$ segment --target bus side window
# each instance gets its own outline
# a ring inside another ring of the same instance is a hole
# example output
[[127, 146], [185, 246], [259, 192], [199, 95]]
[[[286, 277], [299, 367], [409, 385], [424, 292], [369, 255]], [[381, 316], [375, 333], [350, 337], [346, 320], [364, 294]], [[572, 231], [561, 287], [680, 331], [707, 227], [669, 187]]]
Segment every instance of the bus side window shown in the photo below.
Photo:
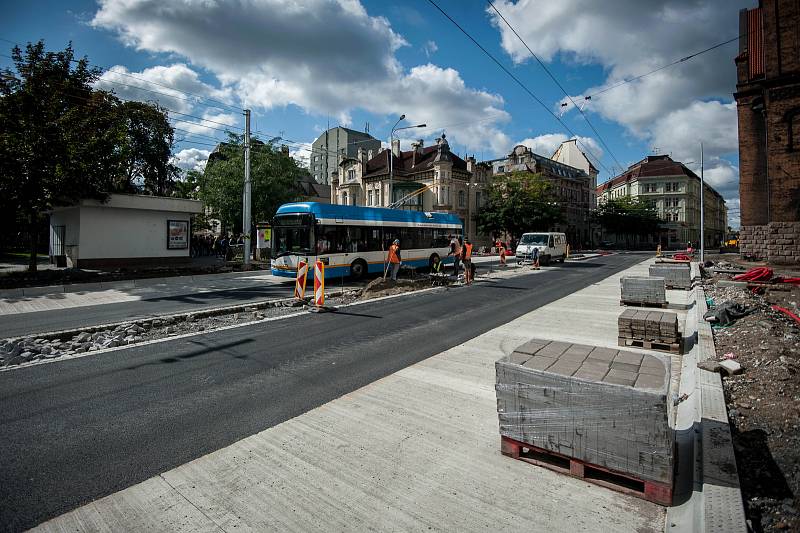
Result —
[[554, 239], [552, 235], [551, 235], [549, 239], [549, 244], [547, 245], [551, 248], [555, 247], [554, 246]]

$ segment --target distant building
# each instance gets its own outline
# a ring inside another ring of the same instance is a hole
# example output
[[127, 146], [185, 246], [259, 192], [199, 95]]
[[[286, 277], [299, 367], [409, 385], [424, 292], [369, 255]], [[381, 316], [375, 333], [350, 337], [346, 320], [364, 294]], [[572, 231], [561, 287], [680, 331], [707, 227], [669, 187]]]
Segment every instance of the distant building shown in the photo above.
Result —
[[366, 155], [372, 150], [373, 156], [381, 150], [381, 142], [368, 133], [358, 131], [343, 127], [335, 127], [323, 132], [312, 144], [312, 152], [309, 159], [309, 170], [311, 174], [318, 183], [329, 185], [331, 174], [338, 171], [338, 164], [345, 157], [355, 158], [360, 147]]
[[798, 39], [800, 24], [800, 4], [795, 0], [761, 0], [757, 8], [740, 10], [739, 54], [736, 58], [737, 80], [736, 100], [738, 117], [741, 226], [739, 243], [741, 254], [781, 263], [800, 263], [800, 45]]
[[[587, 243], [591, 244], [594, 239], [591, 230], [591, 209], [594, 193], [590, 186], [596, 182], [596, 173], [592, 176], [583, 170], [535, 153], [529, 148], [523, 145], [517, 145], [507, 157], [483, 162], [491, 167], [491, 174], [495, 176], [518, 171], [538, 174], [550, 182], [553, 194], [561, 206], [563, 222], [553, 225], [548, 231], [564, 232], [567, 236], [568, 241], [575, 249]], [[561, 157], [567, 157], [566, 152]]]
[[598, 170], [592, 163], [583, 151], [577, 145], [577, 139], [571, 139], [566, 141], [562, 142], [551, 158], [553, 160], [584, 171], [590, 177], [589, 190], [589, 209], [595, 209], [597, 205], [596, 189], [597, 185]]
[[[375, 155], [361, 147], [357, 149], [355, 157], [344, 158], [339, 165], [339, 172], [332, 175], [331, 188], [331, 202], [339, 205], [381, 206], [386, 207], [397, 202], [400, 209], [454, 213], [464, 221], [465, 234], [481, 245], [489, 244], [489, 237], [477, 234], [475, 218], [481, 206], [485, 204], [490, 175], [487, 167], [478, 165], [472, 157], [465, 160], [452, 153], [444, 133], [433, 146], [424, 147], [422, 140], [413, 142], [410, 151], [401, 151], [399, 139], [393, 142], [392, 150], [384, 150]], [[391, 180], [393, 198], [389, 199], [389, 184]], [[392, 176], [390, 181], [390, 159]]]
[[[662, 238], [662, 246], [674, 248], [684, 248], [689, 241], [697, 247], [700, 237], [700, 178], [682, 163], [674, 161], [667, 155], [654, 155], [647, 157], [631, 166], [622, 174], [598, 186], [597, 191], [598, 203], [602, 205], [609, 200], [627, 196], [651, 203], [658, 211], [659, 216], [664, 222], [665, 233]], [[725, 235], [727, 227], [727, 212], [724, 200], [721, 195], [706, 183], [704, 193], [705, 247], [719, 247]], [[646, 240], [637, 244], [658, 244], [658, 242]]]

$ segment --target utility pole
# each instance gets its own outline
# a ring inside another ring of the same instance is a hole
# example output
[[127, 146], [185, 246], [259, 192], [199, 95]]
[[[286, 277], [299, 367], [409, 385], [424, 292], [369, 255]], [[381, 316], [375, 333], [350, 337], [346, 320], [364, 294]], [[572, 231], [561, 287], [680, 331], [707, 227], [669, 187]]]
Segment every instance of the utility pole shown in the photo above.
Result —
[[704, 264], [704, 164], [703, 141], [700, 142], [701, 154], [701, 177], [700, 200], [700, 263]]
[[244, 157], [245, 166], [244, 173], [243, 206], [243, 220], [244, 248], [243, 255], [245, 270], [249, 269], [250, 265], [251, 219], [251, 188], [250, 165], [250, 128], [251, 110], [244, 110], [245, 118]]

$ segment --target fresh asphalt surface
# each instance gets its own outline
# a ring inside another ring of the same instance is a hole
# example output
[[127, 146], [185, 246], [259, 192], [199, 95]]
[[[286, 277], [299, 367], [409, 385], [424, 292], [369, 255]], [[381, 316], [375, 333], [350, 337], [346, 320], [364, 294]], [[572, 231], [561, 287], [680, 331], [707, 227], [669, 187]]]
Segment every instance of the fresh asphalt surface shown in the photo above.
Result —
[[[127, 321], [138, 320], [171, 314], [202, 310], [211, 308], [249, 304], [266, 300], [288, 298], [292, 297], [294, 289], [294, 281], [282, 278], [277, 279], [256, 287], [220, 290], [192, 294], [160, 297], [148, 297], [147, 299], [105, 304], [4, 315], [0, 315], [0, 338], [13, 337]], [[499, 260], [478, 264], [479, 269], [498, 266]], [[342, 287], [338, 279], [328, 283], [330, 290]], [[362, 286], [345, 280], [344, 288]]]
[[570, 263], [537, 274], [480, 282], [468, 288], [443, 289], [348, 307], [331, 314], [310, 314], [233, 329], [0, 373], [0, 528], [13, 531], [29, 528], [91, 501], [137, 483], [289, 419], [408, 366], [439, 353], [641, 261], [642, 255], [611, 255], [580, 263]]

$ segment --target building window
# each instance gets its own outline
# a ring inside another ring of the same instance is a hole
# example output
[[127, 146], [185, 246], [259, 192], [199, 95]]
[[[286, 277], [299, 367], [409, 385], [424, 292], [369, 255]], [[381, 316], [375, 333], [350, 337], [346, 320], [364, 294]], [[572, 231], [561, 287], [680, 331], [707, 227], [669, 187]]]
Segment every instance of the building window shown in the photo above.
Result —
[[367, 203], [368, 201], [367, 205], [370, 206], [374, 205], [373, 202], [373, 190], [368, 190]]
[[[654, 183], [647, 183], [649, 184], [644, 184], [644, 192], [647, 193], [653, 193], [658, 192], [658, 184]], [[669, 184], [667, 184], [668, 188]]]
[[355, 180], [355, 171], [354, 169], [350, 169], [349, 171], [348, 169], [347, 177], [348, 181], [352, 181]]
[[464, 191], [462, 190], [463, 191], [459, 191], [458, 196], [459, 207], [465, 207], [466, 205], [465, 196], [466, 196]]
[[342, 195], [341, 205], [348, 205], [348, 197], [347, 192], [343, 192]]
[[481, 191], [476, 191], [475, 198], [475, 203], [476, 207], [482, 207], [482, 195]]

